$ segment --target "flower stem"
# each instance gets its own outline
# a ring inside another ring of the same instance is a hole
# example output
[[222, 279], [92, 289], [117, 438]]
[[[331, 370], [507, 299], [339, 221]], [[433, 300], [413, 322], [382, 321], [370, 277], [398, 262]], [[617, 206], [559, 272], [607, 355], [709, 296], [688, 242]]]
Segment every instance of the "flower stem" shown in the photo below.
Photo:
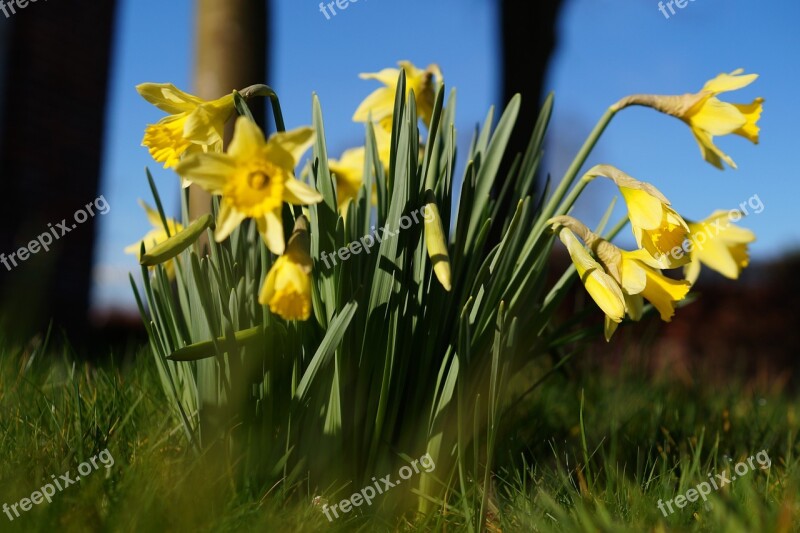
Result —
[[285, 126], [279, 101], [277, 94], [271, 87], [263, 84], [256, 84], [243, 89], [240, 93], [246, 100], [256, 96], [267, 97], [270, 99], [276, 126], [278, 132], [285, 132]]
[[[546, 205], [540, 218], [542, 224], [552, 216], [556, 208], [563, 199], [567, 191], [574, 181], [577, 175], [602, 134], [616, 113], [616, 109], [613, 106], [608, 108], [595, 126], [566, 172], [559, 185]], [[582, 190], [585, 184], [577, 186]]]

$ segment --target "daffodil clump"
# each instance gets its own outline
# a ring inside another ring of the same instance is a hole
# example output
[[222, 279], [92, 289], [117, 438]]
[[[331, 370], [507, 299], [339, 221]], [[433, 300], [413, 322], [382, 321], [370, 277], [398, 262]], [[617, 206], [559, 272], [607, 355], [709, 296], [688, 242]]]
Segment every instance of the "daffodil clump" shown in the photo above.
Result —
[[[516, 124], [522, 99], [515, 95], [495, 124], [493, 112], [469, 148], [466, 169], [456, 168], [456, 92], [446, 93], [442, 73], [436, 64], [423, 69], [403, 60], [398, 67], [360, 76], [381, 83], [356, 109], [352, 119], [365, 125], [365, 142], [333, 158], [328, 155], [321, 101], [312, 96], [312, 124], [286, 129], [277, 94], [267, 85], [251, 86], [207, 102], [167, 84], [142, 84], [139, 93], [168, 115], [146, 129], [143, 143], [156, 161], [173, 170], [184, 185], [181, 222], [166, 217], [153, 178], [148, 174], [157, 209], [144, 206], [153, 229], [127, 251], [140, 259], [142, 288], [131, 279], [163, 383], [191, 446], [200, 454], [220, 454], [237, 487], [270, 487], [279, 480], [289, 486], [301, 483], [324, 500], [326, 488], [344, 482], [363, 487], [376, 473], [392, 471], [402, 458], [430, 454], [437, 468], [404, 485], [409, 492], [395, 500], [425, 513], [454, 493], [491, 491], [492, 446], [502, 423], [511, 383], [539, 358], [557, 358], [594, 336], [593, 326], [560, 319], [557, 311], [575, 281], [580, 281], [604, 318], [607, 341], [626, 320], [639, 321], [652, 310], [669, 322], [686, 299], [703, 265], [735, 279], [747, 265], [752, 233], [733, 224], [742, 216], [738, 211], [717, 211], [699, 223], [689, 220], [657, 188], [610, 165], [598, 165], [578, 175], [614, 115], [629, 105], [646, 105], [686, 121], [710, 163], [733, 162], [713, 145], [713, 136], [735, 133], [757, 142], [762, 98], [747, 105], [722, 103], [716, 96], [748, 85], [756, 78], [736, 72], [715, 78], [694, 96], [629, 96], [608, 109], [551, 195], [542, 199], [533, 192], [554, 97], [547, 98], [536, 124]], [[628, 215], [610, 232], [591, 228], [569, 214], [577, 198], [597, 178], [612, 180], [625, 203]], [[574, 263], [554, 286], [548, 282], [549, 252], [560, 240]], [[248, 107], [248, 100], [269, 97], [278, 131], [268, 134]], [[199, 187], [212, 195], [208, 211], [189, 219], [188, 196]], [[515, 127], [533, 131], [526, 154], [508, 154], [508, 140]], [[614, 236], [629, 223], [637, 246], [628, 250], [611, 243]], [[463, 508], [464, 518], [480, 530], [485, 522], [486, 508]], [[507, 175], [500, 175], [503, 161], [515, 161]], [[234, 125], [231, 139], [223, 137], [229, 120]]]

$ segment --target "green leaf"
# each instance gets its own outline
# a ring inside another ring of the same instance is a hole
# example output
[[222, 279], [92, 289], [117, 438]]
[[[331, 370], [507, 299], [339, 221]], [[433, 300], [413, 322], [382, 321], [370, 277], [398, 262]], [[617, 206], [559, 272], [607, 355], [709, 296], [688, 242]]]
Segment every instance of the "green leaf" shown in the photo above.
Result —
[[295, 399], [301, 402], [304, 401], [316, 376], [322, 367], [326, 365], [335, 351], [342, 339], [358, 307], [357, 301], [350, 301], [344, 306], [342, 310], [330, 323], [327, 331], [303, 376], [297, 388], [295, 395]]
[[167, 261], [173, 258], [193, 244], [206, 229], [210, 228], [214, 229], [214, 220], [212, 214], [206, 214], [196, 220], [191, 224], [180, 232], [161, 243], [157, 245], [141, 256], [140, 264], [144, 266], [153, 266]]
[[[180, 348], [166, 358], [173, 361], [195, 361], [213, 357], [217, 355], [214, 341], [204, 341]], [[242, 347], [257, 346], [264, 343], [264, 332], [262, 326], [257, 326], [246, 330], [235, 332], [235, 341], [237, 347]], [[215, 340], [220, 345], [226, 342], [226, 337], [220, 337]]]

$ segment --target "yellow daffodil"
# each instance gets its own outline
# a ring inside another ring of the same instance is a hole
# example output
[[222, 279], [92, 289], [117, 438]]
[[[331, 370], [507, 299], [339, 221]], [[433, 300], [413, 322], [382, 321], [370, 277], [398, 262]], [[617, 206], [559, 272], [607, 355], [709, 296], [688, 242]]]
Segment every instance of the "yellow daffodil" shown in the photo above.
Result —
[[[346, 217], [347, 208], [351, 200], [355, 200], [362, 185], [366, 151], [365, 146], [346, 150], [339, 159], [330, 159], [328, 163], [331, 171], [335, 175], [338, 207], [343, 217]], [[387, 131], [377, 126], [374, 130], [380, 160], [384, 168], [388, 170], [390, 156], [391, 136]], [[373, 202], [377, 201], [373, 191]]]
[[277, 255], [283, 254], [285, 248], [282, 218], [282, 204], [286, 202], [296, 205], [304, 205], [320, 202], [323, 198], [317, 191], [294, 177], [294, 171], [299, 159], [313, 143], [314, 131], [307, 127], [272, 135], [267, 141], [257, 125], [245, 117], [239, 117], [236, 122], [234, 136], [226, 153], [210, 153], [196, 154], [182, 161], [176, 169], [178, 173], [212, 193], [222, 195], [215, 236], [218, 242], [225, 240], [246, 217], [254, 219], [260, 234], [271, 251]]
[[[140, 259], [141, 246], [143, 242], [147, 250], [159, 244], [165, 241], [172, 236], [183, 230], [183, 225], [171, 218], [166, 218], [167, 228], [170, 230], [168, 235], [157, 211], [144, 202], [140, 200], [140, 206], [145, 210], [149, 223], [154, 227], [141, 240], [124, 248], [124, 253], [135, 255]], [[163, 264], [170, 279], [174, 277], [174, 266], [173, 261], [169, 261]]]
[[688, 258], [684, 256], [681, 248], [688, 235], [689, 229], [682, 217], [672, 208], [670, 203], [660, 191], [650, 184], [636, 180], [618, 169], [607, 165], [597, 165], [587, 175], [587, 179], [602, 176], [611, 179], [618, 187], [625, 201], [633, 233], [638, 246], [647, 250], [658, 263], [661, 268], [675, 268], [688, 263]]
[[689, 238], [690, 242], [687, 246], [691, 262], [685, 266], [685, 276], [690, 283], [694, 284], [699, 276], [702, 263], [730, 279], [737, 279], [743, 269], [749, 265], [748, 244], [756, 240], [752, 231], [732, 225], [732, 221], [741, 219], [742, 214], [736, 210], [717, 210], [703, 221], [689, 224], [690, 233]]
[[605, 314], [608, 320], [619, 324], [625, 314], [625, 299], [618, 282], [605, 272], [603, 268], [591, 255], [570, 229], [563, 227], [559, 230], [559, 237], [566, 247], [575, 266], [578, 274], [588, 293]]
[[748, 86], [759, 77], [755, 74], [743, 74], [743, 69], [739, 69], [727, 74], [723, 73], [706, 83], [699, 93], [676, 96], [644, 95], [632, 95], [621, 100], [611, 109], [618, 110], [630, 105], [639, 105], [648, 106], [681, 119], [689, 125], [705, 160], [719, 169], [723, 169], [722, 160], [735, 169], [735, 162], [712, 142], [715, 136], [731, 134], [742, 136], [755, 144], [759, 143], [759, 128], [757, 124], [762, 112], [763, 98], [756, 98], [749, 104], [733, 104], [721, 101], [716, 97], [720, 94], [740, 89]]
[[397, 84], [401, 69], [405, 70], [406, 78], [406, 97], [412, 89], [415, 94], [418, 115], [423, 121], [426, 126], [430, 123], [433, 111], [436, 89], [442, 81], [442, 75], [438, 66], [433, 64], [422, 70], [418, 68], [408, 61], [402, 61], [398, 62], [400, 69], [386, 68], [376, 73], [368, 73], [360, 74], [361, 79], [373, 79], [383, 83], [384, 87], [377, 89], [362, 102], [352, 117], [355, 122], [366, 122], [370, 119], [381, 124], [387, 131], [391, 129], [391, 118], [394, 111], [394, 103], [397, 90]]
[[299, 217], [285, 253], [276, 260], [266, 277], [258, 301], [263, 305], [268, 305], [271, 311], [287, 320], [307, 320], [311, 312], [311, 282], [312, 260], [308, 253], [309, 243], [306, 217]]
[[[686, 297], [692, 284], [684, 280], [675, 280], [663, 275], [658, 264], [647, 251], [641, 249], [633, 251], [622, 250], [592, 232], [578, 220], [568, 216], [558, 216], [547, 222], [555, 228], [560, 228], [560, 236], [566, 229], [572, 236], [570, 244], [561, 237], [569, 249], [571, 245], [575, 251], [569, 251], [582, 280], [581, 267], [575, 257], [580, 256], [580, 261], [584, 266], [596, 262], [620, 290], [622, 295], [623, 312], [620, 316], [606, 312], [605, 334], [607, 341], [612, 336], [623, 315], [627, 314], [633, 321], [641, 318], [644, 299], [648, 300], [659, 312], [661, 319], [667, 322], [671, 321], [675, 311], [675, 304]], [[593, 259], [575, 236], [576, 232], [584, 242], [594, 253], [598, 260]], [[609, 301], [609, 292], [605, 290], [598, 293], [605, 295], [605, 301]], [[595, 301], [600, 304], [599, 298], [590, 292]], [[611, 301], [616, 305], [616, 296]]]
[[169, 115], [157, 123], [147, 126], [142, 144], [149, 149], [151, 156], [157, 161], [164, 164], [164, 168], [173, 168], [178, 164], [184, 154], [188, 154], [208, 151], [222, 152], [224, 125], [233, 113], [234, 107], [233, 93], [212, 101], [206, 101], [182, 91], [171, 84], [144, 83], [137, 86], [137, 90], [142, 97]]

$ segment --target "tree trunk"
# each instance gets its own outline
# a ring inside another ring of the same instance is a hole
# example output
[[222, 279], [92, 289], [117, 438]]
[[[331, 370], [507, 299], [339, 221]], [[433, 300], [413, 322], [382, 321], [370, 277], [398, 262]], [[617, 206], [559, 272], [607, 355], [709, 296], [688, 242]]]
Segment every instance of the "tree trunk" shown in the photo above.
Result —
[[[73, 1], [30, 4], [10, 15], [7, 21], [0, 13], [2, 47], [0, 105], [0, 172], [3, 182], [3, 204], [0, 210], [0, 250], [9, 266], [0, 265], [0, 276], [2, 316], [0, 327], [6, 340], [21, 341], [46, 328], [51, 318], [57, 328], [63, 328], [81, 345], [89, 342], [87, 319], [96, 216], [90, 216], [83, 222], [74, 220], [76, 213], [97, 198], [106, 110], [107, 85], [116, 0], [99, 2]], [[58, 236], [47, 249], [29, 243], [50, 230], [50, 223]], [[27, 246], [33, 253], [23, 252], [24, 261], [20, 261], [18, 251]], [[63, 220], [68, 233], [54, 228]]]
[[[508, 154], [500, 171], [496, 187], [496, 193], [500, 191], [509, 171], [515, 155], [525, 151], [538, 115], [543, 97], [543, 90], [549, 62], [556, 45], [556, 24], [563, 0], [546, 0], [542, 3], [529, 0], [502, 0], [501, 19], [503, 67], [503, 104], [507, 103], [516, 93], [522, 94], [522, 104], [517, 124], [510, 139]], [[500, 241], [502, 227], [498, 224], [493, 226], [489, 241], [495, 243]], [[510, 201], [506, 199], [500, 209], [499, 218], [503, 219], [511, 208]]]
[[[229, 93], [235, 89], [240, 90], [255, 83], [266, 83], [267, 69], [267, 23], [268, 11], [267, 0], [196, 0], [197, 27], [194, 90], [199, 97], [205, 99], [215, 99]], [[190, 194], [190, 216], [194, 218], [208, 212], [210, 208], [210, 195], [198, 187], [192, 186]], [[260, 99], [252, 105], [254, 116], [259, 120], [263, 119], [265, 107]], [[229, 142], [232, 132], [232, 123], [228, 124], [225, 143]]]

